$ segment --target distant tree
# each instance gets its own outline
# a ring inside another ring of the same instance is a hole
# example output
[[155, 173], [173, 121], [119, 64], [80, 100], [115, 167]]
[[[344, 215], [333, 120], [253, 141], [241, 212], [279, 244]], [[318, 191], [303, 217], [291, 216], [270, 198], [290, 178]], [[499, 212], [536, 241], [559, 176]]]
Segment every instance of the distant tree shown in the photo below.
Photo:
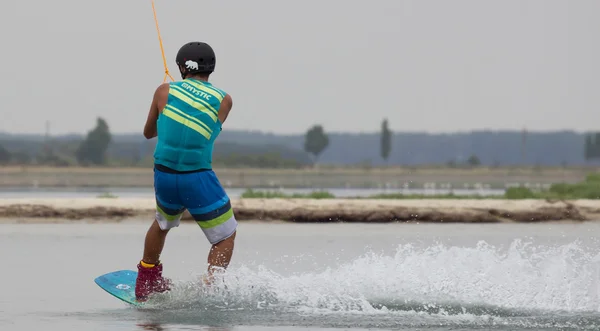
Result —
[[86, 138], [79, 146], [76, 152], [76, 157], [78, 162], [83, 165], [102, 165], [106, 164], [106, 152], [112, 139], [107, 122], [101, 118], [97, 118], [96, 127], [88, 133]]
[[584, 152], [584, 160], [588, 161], [600, 158], [600, 131], [595, 133], [589, 133], [585, 135]]
[[0, 145], [0, 164], [6, 164], [10, 162], [11, 160], [11, 154], [4, 146]]
[[471, 166], [479, 166], [481, 164], [480, 160], [477, 156], [477, 155], [472, 154], [467, 160], [467, 164]]
[[315, 163], [321, 153], [325, 150], [329, 143], [329, 139], [322, 126], [320, 125], [315, 125], [307, 131], [305, 137], [304, 150], [308, 153], [313, 155]]
[[388, 120], [384, 119], [382, 123], [381, 130], [381, 139], [380, 150], [382, 159], [386, 161], [387, 162], [389, 156], [391, 151], [392, 138], [392, 134], [388, 126]]

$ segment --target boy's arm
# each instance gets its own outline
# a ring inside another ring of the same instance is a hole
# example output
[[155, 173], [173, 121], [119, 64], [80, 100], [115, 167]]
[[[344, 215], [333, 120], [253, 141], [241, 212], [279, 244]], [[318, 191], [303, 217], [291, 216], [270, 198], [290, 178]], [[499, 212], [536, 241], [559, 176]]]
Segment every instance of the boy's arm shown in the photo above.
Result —
[[151, 139], [157, 136], [157, 121], [159, 114], [165, 106], [168, 98], [169, 88], [169, 83], [162, 83], [156, 90], [153, 97], [150, 108], [144, 128], [143, 132], [146, 139]]
[[227, 118], [232, 108], [233, 103], [232, 98], [229, 94], [226, 94], [221, 103], [219, 108], [218, 115], [218, 119], [220, 120], [221, 124], [223, 124]]

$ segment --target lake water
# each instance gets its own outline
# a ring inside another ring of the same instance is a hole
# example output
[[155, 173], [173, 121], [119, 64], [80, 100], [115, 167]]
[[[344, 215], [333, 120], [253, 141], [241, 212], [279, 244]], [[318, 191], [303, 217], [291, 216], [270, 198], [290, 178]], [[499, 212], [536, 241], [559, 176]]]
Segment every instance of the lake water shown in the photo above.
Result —
[[118, 223], [0, 224], [0, 330], [284, 330], [369, 329], [378, 330], [600, 330], [600, 243], [596, 235], [600, 232], [600, 222], [573, 224], [298, 224], [242, 222], [232, 263], [223, 285], [212, 292], [203, 292], [196, 286], [209, 246], [196, 224], [186, 223], [169, 234], [162, 258], [166, 275], [176, 281], [177, 287], [170, 293], [156, 298], [149, 308], [135, 309], [110, 296], [94, 284], [93, 279], [100, 274], [119, 269], [133, 269], [141, 257], [143, 240], [149, 221]]

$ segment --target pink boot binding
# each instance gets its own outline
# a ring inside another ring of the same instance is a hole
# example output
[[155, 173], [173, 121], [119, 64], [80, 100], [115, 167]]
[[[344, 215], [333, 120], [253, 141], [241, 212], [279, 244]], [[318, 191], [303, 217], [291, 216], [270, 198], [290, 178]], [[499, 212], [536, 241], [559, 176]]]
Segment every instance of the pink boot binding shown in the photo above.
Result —
[[160, 263], [151, 268], [143, 267], [140, 262], [137, 267], [138, 269], [138, 273], [135, 290], [136, 298], [139, 301], [146, 301], [149, 295], [153, 293], [161, 293], [170, 290], [171, 280], [162, 276], [163, 265]]

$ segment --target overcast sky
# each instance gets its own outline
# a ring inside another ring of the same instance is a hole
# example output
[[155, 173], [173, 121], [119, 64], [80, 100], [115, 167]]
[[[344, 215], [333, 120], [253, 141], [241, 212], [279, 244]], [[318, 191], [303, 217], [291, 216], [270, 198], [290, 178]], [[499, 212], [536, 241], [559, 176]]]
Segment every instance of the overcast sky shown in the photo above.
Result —
[[[234, 107], [224, 129], [244, 129], [283, 133], [301, 133], [314, 124], [323, 124], [328, 131], [377, 131], [384, 116], [395, 131], [455, 132], [476, 129], [584, 130], [600, 129], [600, 0], [485, 1], [319, 0], [292, 1], [276, 0], [156, 0], [156, 6], [169, 68], [176, 79], [181, 79], [174, 63], [176, 52], [183, 43], [194, 40], [207, 41], [217, 52], [217, 67], [211, 82], [233, 95]], [[94, 127], [97, 115], [106, 118], [113, 132], [141, 132], [154, 90], [162, 81], [164, 72], [150, 1], [109, 0], [95, 1], [67, 0], [2, 0], [0, 4], [1, 59], [0, 63], [1, 131], [17, 133], [43, 133], [48, 120], [52, 134], [82, 133]]]

